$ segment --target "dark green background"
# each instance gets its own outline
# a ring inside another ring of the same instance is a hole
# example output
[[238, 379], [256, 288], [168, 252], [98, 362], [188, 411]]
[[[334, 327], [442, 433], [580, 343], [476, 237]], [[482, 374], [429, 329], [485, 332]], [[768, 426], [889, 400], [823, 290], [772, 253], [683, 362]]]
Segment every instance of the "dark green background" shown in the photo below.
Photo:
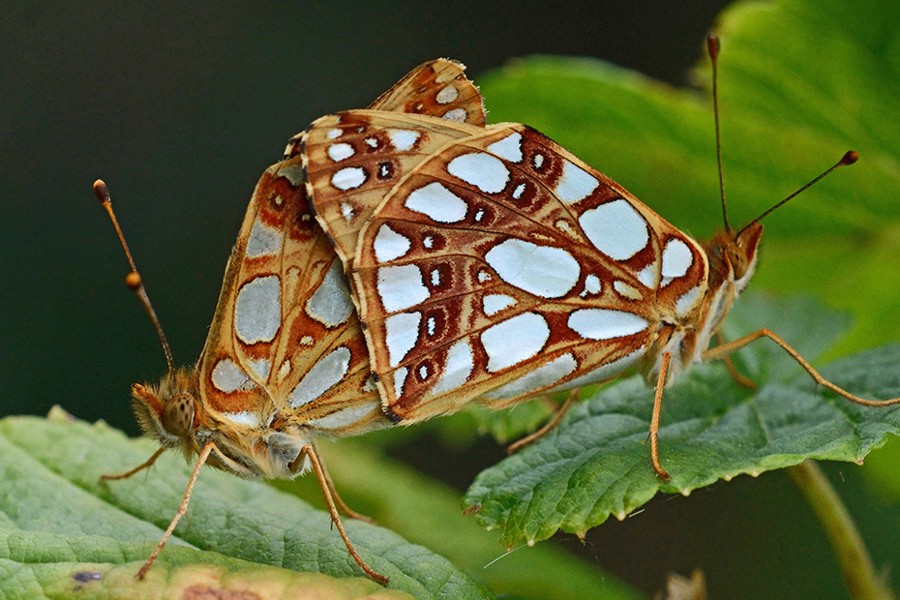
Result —
[[[130, 432], [136, 432], [126, 393], [134, 380], [155, 379], [164, 371], [164, 361], [142, 311], [121, 284], [127, 265], [89, 187], [96, 177], [106, 178], [137, 261], [180, 364], [190, 364], [200, 351], [212, 313], [224, 266], [255, 180], [266, 166], [278, 160], [286, 140], [320, 114], [365, 105], [417, 63], [444, 55], [465, 61], [473, 78], [517, 56], [545, 53], [598, 57], [676, 84], [685, 83], [687, 69], [701, 58], [702, 39], [723, 2], [681, 3], [615, 1], [574, 6], [534, 2], [516, 4], [376, 2], [202, 4], [46, 3], [7, 3], [0, 27], [0, 178], [4, 217], [0, 223], [0, 358], [0, 414], [43, 414], [55, 403], [88, 420], [102, 418]], [[691, 498], [659, 497], [638, 517], [598, 528], [584, 548], [571, 536], [554, 539], [647, 592], [660, 588], [667, 572], [706, 569], [712, 597], [845, 598], [822, 534], [784, 475], [775, 472], [756, 481], [745, 478], [696, 493]], [[898, 515], [897, 506], [867, 504], [852, 493], [861, 483], [851, 466], [831, 467], [864, 531]], [[497, 454], [486, 442], [486, 457], [469, 451], [423, 468], [447, 472], [447, 462], [459, 463], [463, 473], [446, 477], [463, 485]]]

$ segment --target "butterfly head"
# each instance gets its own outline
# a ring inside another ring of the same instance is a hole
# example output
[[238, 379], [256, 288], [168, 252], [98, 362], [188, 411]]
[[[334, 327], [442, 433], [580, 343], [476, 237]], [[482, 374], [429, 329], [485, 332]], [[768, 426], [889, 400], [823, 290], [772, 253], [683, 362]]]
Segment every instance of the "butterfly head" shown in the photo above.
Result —
[[167, 373], [157, 385], [134, 384], [132, 390], [133, 408], [138, 422], [145, 435], [157, 439], [160, 444], [168, 448], [180, 448], [189, 453], [195, 451], [193, 437], [194, 427], [197, 417], [198, 378], [195, 369], [180, 369]]
[[710, 287], [716, 289], [728, 280], [735, 289], [735, 295], [741, 293], [754, 273], [757, 261], [757, 254], [763, 231], [763, 225], [758, 222], [754, 222], [738, 232], [728, 230], [717, 233], [706, 245], [707, 256], [710, 260]]

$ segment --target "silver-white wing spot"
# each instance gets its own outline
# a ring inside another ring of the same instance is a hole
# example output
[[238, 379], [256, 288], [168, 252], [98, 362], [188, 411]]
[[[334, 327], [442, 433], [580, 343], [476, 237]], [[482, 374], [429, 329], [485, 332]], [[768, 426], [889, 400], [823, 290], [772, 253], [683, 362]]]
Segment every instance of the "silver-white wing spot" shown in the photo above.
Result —
[[550, 335], [550, 328], [544, 317], [538, 313], [526, 312], [515, 316], [490, 327], [482, 332], [480, 337], [481, 343], [488, 357], [487, 371], [492, 372], [497, 372], [533, 357], [543, 348]]
[[351, 426], [381, 409], [377, 403], [364, 403], [357, 406], [351, 406], [337, 411], [321, 418], [310, 420], [308, 424], [312, 427], [319, 429], [341, 429]]
[[592, 175], [580, 167], [569, 161], [564, 159], [563, 164], [562, 173], [556, 185], [555, 192], [559, 199], [567, 203], [573, 203], [582, 200], [592, 193], [599, 185], [599, 181]]
[[403, 256], [411, 249], [411, 241], [406, 237], [396, 232], [388, 224], [383, 224], [379, 229], [373, 243], [373, 247], [376, 259], [379, 263], [391, 261]]
[[291, 368], [291, 362], [289, 359], [285, 359], [279, 368], [277, 375], [277, 380], [279, 384], [290, 374]]
[[351, 351], [346, 347], [342, 346], [337, 348], [318, 360], [307, 372], [291, 392], [288, 397], [289, 405], [294, 408], [304, 405], [315, 400], [332, 387], [340, 382], [347, 374], [351, 358]]
[[680, 277], [687, 273], [693, 261], [693, 255], [687, 244], [683, 241], [677, 238], [670, 238], [666, 243], [662, 256], [662, 277], [672, 279]]
[[421, 321], [421, 315], [418, 311], [410, 313], [400, 313], [391, 316], [384, 320], [385, 334], [385, 341], [388, 351], [390, 367], [396, 367], [414, 346], [418, 337], [419, 326]]
[[390, 313], [400, 311], [420, 303], [427, 299], [430, 295], [428, 288], [424, 285], [421, 271], [418, 266], [411, 264], [407, 265], [382, 267], [378, 269], [377, 282], [377, 290], [385, 310]]
[[340, 206], [342, 217], [344, 218], [345, 222], [349, 224], [353, 219], [355, 215], [354, 209], [352, 205], [346, 202], [341, 202]]
[[394, 391], [396, 396], [402, 396], [405, 384], [409, 371], [408, 367], [402, 367], [393, 372], [393, 381]]
[[271, 368], [271, 360], [267, 358], [261, 358], [259, 359], [252, 359], [248, 361], [249, 369], [258, 381], [267, 381]]
[[234, 312], [234, 330], [239, 339], [246, 344], [253, 344], [261, 342], [269, 342], [273, 340], [281, 325], [281, 301], [280, 297], [281, 289], [279, 276], [268, 275], [255, 278], [242, 286], [237, 296]]
[[509, 179], [509, 171], [500, 159], [483, 152], [476, 152], [458, 156], [450, 161], [447, 167], [449, 173], [459, 179], [476, 187], [486, 193], [498, 193], [504, 189]]
[[355, 152], [353, 146], [347, 143], [335, 143], [328, 147], [327, 152], [328, 156], [335, 162], [339, 162], [354, 155]]
[[265, 255], [273, 255], [279, 253], [282, 247], [282, 236], [278, 230], [264, 223], [258, 215], [253, 224], [248, 240], [245, 252], [246, 256], [252, 258]]
[[336, 188], [340, 190], [345, 191], [356, 188], [363, 184], [366, 180], [366, 171], [360, 167], [346, 167], [335, 172], [331, 179], [331, 184]]
[[335, 128], [330, 130], [326, 133], [326, 138], [329, 140], [336, 139], [336, 138], [341, 136], [343, 132], [340, 128]]
[[582, 297], [586, 297], [589, 295], [594, 295], [599, 294], [602, 288], [602, 283], [599, 277], [594, 274], [588, 274], [585, 278], [585, 286], [580, 295]]
[[485, 254], [485, 259], [503, 281], [533, 294], [546, 298], [558, 298], [564, 296], [577, 284], [580, 274], [579, 262], [565, 249], [539, 245], [513, 238], [500, 243]]
[[255, 413], [248, 411], [231, 411], [222, 413], [221, 415], [233, 423], [250, 427], [259, 427], [259, 416]]
[[649, 233], [646, 221], [630, 203], [623, 199], [618, 199], [584, 211], [579, 218], [580, 225], [588, 239], [597, 249], [615, 260], [627, 260], [645, 248], [649, 240]]
[[653, 262], [642, 269], [637, 275], [639, 281], [648, 288], [655, 289], [657, 281], [657, 263]]
[[347, 321], [353, 310], [353, 306], [348, 286], [342, 270], [340, 261], [335, 259], [319, 286], [307, 302], [306, 311], [309, 316], [330, 328], [335, 327]]
[[485, 394], [485, 398], [498, 399], [516, 397], [554, 384], [574, 371], [577, 367], [577, 361], [572, 353], [566, 353], [519, 378], [497, 388]]
[[440, 183], [433, 182], [411, 192], [404, 203], [405, 207], [413, 211], [426, 215], [434, 221], [442, 223], [452, 223], [461, 221], [465, 218], [468, 207], [467, 203]]
[[[295, 163], [287, 166], [275, 166], [271, 168], [278, 177], [286, 177], [294, 187], [299, 186], [305, 181], [305, 171], [300, 163]], [[279, 196], [276, 196], [275, 200], [275, 204], [280, 207], [283, 203], [283, 199]]]
[[602, 340], [626, 336], [638, 333], [647, 329], [649, 323], [641, 317], [632, 313], [611, 309], [591, 308], [577, 310], [571, 313], [567, 322], [569, 328], [579, 334], [583, 339]]
[[643, 350], [639, 349], [623, 357], [601, 366], [579, 377], [572, 379], [557, 387], [547, 390], [547, 393], [576, 388], [601, 382], [616, 377], [635, 363], [643, 355]]
[[680, 296], [676, 301], [675, 310], [676, 308], [676, 314], [680, 317], [686, 316], [695, 305], [700, 295], [700, 287], [694, 287]]
[[613, 283], [614, 290], [620, 295], [626, 298], [639, 301], [643, 299], [641, 292], [637, 288], [622, 280], [615, 280]]
[[403, 129], [387, 129], [386, 132], [392, 145], [399, 151], [404, 152], [409, 150], [413, 147], [420, 136], [420, 133], [416, 131]]
[[516, 304], [517, 302], [515, 298], [504, 294], [487, 294], [482, 299], [483, 310], [486, 316], [492, 316]]
[[466, 340], [459, 340], [448, 351], [445, 364], [441, 371], [441, 377], [431, 390], [432, 394], [437, 395], [442, 394], [462, 386], [468, 381], [474, 367], [474, 361], [472, 349]]
[[439, 91], [435, 97], [438, 104], [448, 104], [454, 101], [458, 98], [458, 91], [453, 85], [448, 85]]
[[213, 369], [211, 376], [213, 385], [219, 390], [227, 394], [240, 390], [246, 390], [255, 386], [250, 378], [233, 360], [225, 358], [218, 361]]
[[514, 163], [522, 162], [523, 156], [521, 147], [522, 135], [517, 132], [507, 136], [500, 140], [489, 145], [486, 149], [494, 154]]
[[466, 121], [467, 117], [467, 113], [465, 109], [461, 108], [455, 108], [446, 112], [442, 117], [444, 119], [456, 122], [462, 123]]

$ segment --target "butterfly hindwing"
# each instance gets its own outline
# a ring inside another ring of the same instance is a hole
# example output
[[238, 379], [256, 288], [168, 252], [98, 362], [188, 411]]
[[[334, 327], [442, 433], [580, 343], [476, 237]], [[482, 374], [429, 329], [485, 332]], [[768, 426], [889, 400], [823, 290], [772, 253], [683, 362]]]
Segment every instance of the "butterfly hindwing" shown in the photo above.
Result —
[[678, 304], [679, 314], [688, 315], [702, 295], [708, 266], [701, 248], [608, 178], [594, 170], [543, 135], [521, 124], [494, 125], [472, 136], [448, 144], [420, 164], [396, 185], [361, 233], [355, 261], [354, 278], [373, 366], [383, 398], [395, 419], [410, 422], [455, 410], [473, 400], [501, 406], [547, 390], [607, 379], [640, 360], [657, 339], [664, 306]]

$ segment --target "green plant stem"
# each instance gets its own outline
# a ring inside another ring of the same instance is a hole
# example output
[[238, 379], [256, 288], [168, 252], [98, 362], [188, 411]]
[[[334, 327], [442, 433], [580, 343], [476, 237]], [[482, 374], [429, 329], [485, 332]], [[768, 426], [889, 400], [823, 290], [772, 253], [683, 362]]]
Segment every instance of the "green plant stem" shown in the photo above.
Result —
[[786, 470], [806, 498], [821, 522], [833, 548], [851, 598], [855, 600], [891, 600], [894, 596], [876, 573], [865, 545], [849, 513], [836, 492], [816, 462], [810, 459]]

